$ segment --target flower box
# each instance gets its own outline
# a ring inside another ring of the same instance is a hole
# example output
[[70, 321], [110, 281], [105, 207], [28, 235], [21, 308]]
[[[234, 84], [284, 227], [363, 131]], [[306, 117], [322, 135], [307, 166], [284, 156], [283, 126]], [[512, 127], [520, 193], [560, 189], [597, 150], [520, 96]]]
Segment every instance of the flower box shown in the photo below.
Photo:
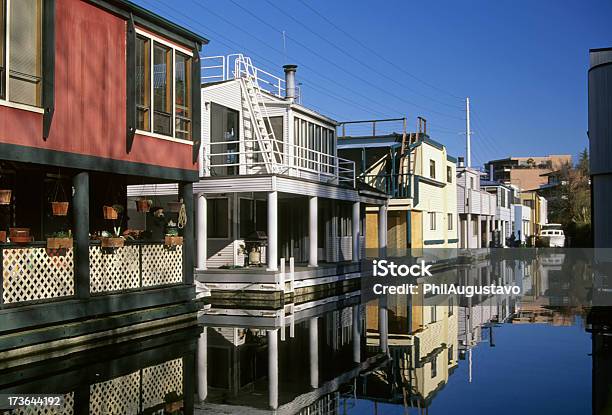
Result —
[[53, 216], [66, 216], [68, 211], [69, 206], [69, 202], [51, 202], [52, 212]]
[[167, 246], [178, 246], [183, 245], [183, 237], [179, 236], [174, 236], [166, 235], [165, 238], [164, 244]]
[[104, 248], [119, 248], [124, 246], [124, 242], [125, 242], [124, 238], [120, 237], [105, 237], [101, 238], [101, 247]]
[[47, 248], [50, 249], [69, 249], [73, 247], [73, 238], [67, 237], [51, 237], [47, 238]]
[[26, 244], [32, 242], [33, 239], [30, 235], [30, 228], [9, 228], [9, 235], [11, 243], [20, 244]]

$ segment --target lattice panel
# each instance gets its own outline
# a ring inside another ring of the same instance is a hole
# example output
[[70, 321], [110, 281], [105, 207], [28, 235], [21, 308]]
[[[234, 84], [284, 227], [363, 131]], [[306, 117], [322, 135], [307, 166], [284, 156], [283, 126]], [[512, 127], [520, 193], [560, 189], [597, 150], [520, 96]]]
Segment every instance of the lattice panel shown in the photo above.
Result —
[[119, 291], [129, 289], [139, 288], [139, 250], [138, 246], [125, 246], [116, 249], [115, 253], [111, 254], [106, 254], [102, 252], [102, 248], [98, 246], [90, 246], [89, 252], [90, 266], [90, 293], [99, 293]]
[[48, 299], [74, 295], [73, 249], [66, 249], [66, 256], [48, 256], [44, 247], [31, 247], [27, 248], [2, 249], [3, 273], [3, 303], [14, 303]]
[[10, 412], [11, 415], [74, 415], [74, 393], [64, 394], [64, 403], [62, 407], [37, 407], [33, 406], [22, 408], [15, 409]]
[[180, 397], [183, 393], [183, 363], [181, 358], [163, 363], [162, 364], [146, 368], [142, 370], [143, 410], [155, 407], [160, 404], [164, 403], [164, 397], [171, 392], [176, 392]]
[[182, 246], [176, 246], [174, 250], [169, 250], [162, 245], [142, 245], [142, 283], [143, 287], [147, 287], [171, 284], [182, 283]]
[[135, 415], [139, 414], [140, 394], [140, 370], [131, 374], [116, 378], [108, 381], [90, 385], [90, 393], [89, 414], [118, 415]]

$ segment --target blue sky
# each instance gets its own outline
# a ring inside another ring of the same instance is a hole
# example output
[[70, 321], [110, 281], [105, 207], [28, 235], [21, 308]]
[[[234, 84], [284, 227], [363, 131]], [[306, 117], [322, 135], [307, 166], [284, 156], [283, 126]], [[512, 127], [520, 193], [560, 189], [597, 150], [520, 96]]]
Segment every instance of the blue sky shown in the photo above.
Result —
[[[576, 154], [587, 146], [587, 89], [588, 48], [612, 46], [612, 3], [608, 0], [501, 0], [448, 1], [282, 0], [133, 0], [139, 4], [205, 36], [212, 42], [203, 50], [209, 56], [240, 52], [251, 56], [255, 65], [282, 75], [281, 64], [298, 63], [298, 81], [303, 84], [303, 103], [337, 120], [383, 118], [407, 116], [409, 125], [414, 131], [417, 114], [427, 118], [431, 137], [447, 145], [451, 155], [464, 156], [465, 128], [464, 98], [469, 95], [472, 106], [473, 164], [513, 155]], [[282, 31], [286, 33], [284, 49]]]

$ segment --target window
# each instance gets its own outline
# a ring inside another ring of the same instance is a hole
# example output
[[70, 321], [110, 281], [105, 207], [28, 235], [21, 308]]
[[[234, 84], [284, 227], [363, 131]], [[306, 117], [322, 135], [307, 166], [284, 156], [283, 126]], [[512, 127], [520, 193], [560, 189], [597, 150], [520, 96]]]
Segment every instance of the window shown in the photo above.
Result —
[[433, 305], [431, 306], [430, 307], [430, 323], [435, 323], [437, 320], [437, 306]]
[[239, 155], [238, 153], [239, 147], [238, 143], [239, 139], [239, 116], [238, 112], [218, 104], [211, 103], [211, 123], [210, 152], [211, 156], [210, 161], [211, 166], [210, 175], [215, 176], [235, 175], [238, 174]]
[[137, 30], [136, 47], [135, 46], [136, 73], [135, 77], [136, 93], [137, 129], [183, 140], [192, 140], [193, 96], [192, 97], [193, 60], [190, 52], [167, 44], [162, 40], [143, 32]]
[[[294, 164], [297, 166], [327, 173], [334, 173], [334, 165], [332, 157], [335, 149], [334, 134], [333, 130], [323, 127], [302, 119], [298, 117], [294, 117], [294, 142], [297, 144], [293, 151], [295, 156]], [[276, 139], [280, 141], [281, 134], [277, 135], [275, 130]]]
[[430, 160], [430, 177], [433, 179], [437, 178], [436, 177], [435, 166], [435, 162], [434, 160]]
[[207, 202], [207, 238], [229, 238], [229, 210], [228, 212], [229, 204], [227, 198], [210, 198]]
[[149, 39], [138, 35], [136, 42], [136, 94], [137, 116], [137, 128], [141, 130], [150, 131], [151, 104], [150, 100], [151, 92], [151, 72], [150, 65], [151, 61], [150, 56], [151, 51]]
[[470, 189], [474, 189], [475, 188], [474, 185], [474, 178], [472, 177], [470, 177]]
[[265, 201], [240, 198], [240, 212], [239, 233], [241, 239], [249, 238], [254, 231], [262, 231], [267, 232], [267, 202]]
[[430, 225], [430, 230], [436, 230], [436, 214], [435, 212], [431, 212], [429, 213]]
[[451, 166], [447, 166], [446, 170], [447, 176], [447, 181], [448, 183], [452, 183], [452, 168]]
[[154, 69], [153, 73], [154, 87], [154, 132], [158, 134], [172, 136], [172, 50], [168, 47], [155, 43], [154, 48]]
[[453, 315], [454, 309], [454, 300], [452, 296], [450, 298], [449, 296], [448, 309], [448, 315], [449, 317]]
[[434, 356], [431, 362], [431, 378], [435, 378], [437, 375], [437, 356]]
[[42, 46], [43, 42], [42, 33], [42, 0], [12, 0], [0, 1], [0, 99], [7, 99], [12, 102], [40, 107], [42, 103]]
[[191, 91], [192, 68], [191, 61], [191, 57], [176, 51], [175, 63], [176, 67], [175, 74], [175, 90], [176, 94], [175, 109], [175, 137], [186, 140], [191, 140], [191, 120], [192, 114]]
[[501, 206], [506, 206], [506, 193], [505, 189], [501, 188], [500, 187], [501, 199]]
[[[284, 127], [284, 116], [275, 116], [273, 117], [265, 118], [265, 122], [268, 133], [273, 133], [276, 144], [275, 151], [278, 151], [280, 157], [276, 160], [283, 162], [285, 157], [283, 156], [284, 150], [284, 133], [283, 135]], [[262, 162], [264, 156], [258, 155]]]
[[447, 216], [448, 226], [448, 230], [453, 230], [453, 215], [452, 213], [448, 213]]

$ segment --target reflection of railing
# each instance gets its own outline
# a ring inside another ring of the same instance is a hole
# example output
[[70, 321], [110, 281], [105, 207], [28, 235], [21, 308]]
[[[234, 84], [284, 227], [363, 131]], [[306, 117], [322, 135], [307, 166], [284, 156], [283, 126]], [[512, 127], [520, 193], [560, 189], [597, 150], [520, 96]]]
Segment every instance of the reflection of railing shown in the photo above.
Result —
[[376, 175], [364, 175], [361, 179], [364, 183], [381, 191], [393, 198], [411, 198], [411, 179], [412, 175], [408, 174], [380, 174]]
[[[90, 271], [90, 292], [95, 295], [120, 291], [145, 289], [182, 283], [182, 246], [168, 248], [161, 242], [137, 241], [126, 241], [124, 247], [114, 248], [113, 253], [105, 253], [98, 242], [92, 240], [89, 249]], [[61, 255], [53, 254], [47, 250], [45, 242], [33, 242], [26, 245], [17, 245], [9, 244], [0, 246], [0, 257], [2, 261], [2, 283], [0, 287], [0, 304], [9, 304], [26, 303], [37, 301], [48, 301], [75, 296], [74, 257], [73, 248], [65, 249]]]
[[[294, 176], [300, 176], [309, 175], [321, 181], [335, 181], [355, 187], [355, 171], [354, 162], [326, 153], [301, 146], [284, 143], [279, 143], [283, 150], [274, 150], [277, 156], [277, 160], [281, 160], [281, 172]], [[227, 168], [233, 169], [238, 174], [235, 170], [245, 169], [239, 174], [251, 174], [265, 172], [265, 162], [261, 156], [264, 151], [260, 149], [256, 140], [244, 140], [212, 142], [208, 144], [209, 152], [204, 153], [204, 169], [211, 175], [219, 175]]]

